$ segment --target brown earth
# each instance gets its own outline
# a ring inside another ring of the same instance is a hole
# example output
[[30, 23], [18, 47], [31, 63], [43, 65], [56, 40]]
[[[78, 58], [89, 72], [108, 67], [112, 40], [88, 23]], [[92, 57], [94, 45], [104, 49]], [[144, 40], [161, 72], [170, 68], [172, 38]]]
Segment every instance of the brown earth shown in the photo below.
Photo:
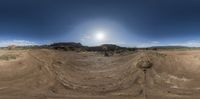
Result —
[[[3, 55], [14, 55], [17, 57], [8, 60], [0, 59], [0, 98], [3, 99], [144, 99], [145, 93], [147, 99], [196, 99], [200, 98], [200, 51], [161, 51], [157, 52], [153, 51], [142, 51], [121, 55], [116, 55], [109, 57], [104, 57], [102, 54], [93, 52], [81, 52], [63, 51], [43, 49], [36, 49], [34, 50], [0, 50], [0, 57]], [[147, 69], [146, 74], [146, 80], [143, 70], [136, 66], [141, 62], [150, 61], [153, 67]]]

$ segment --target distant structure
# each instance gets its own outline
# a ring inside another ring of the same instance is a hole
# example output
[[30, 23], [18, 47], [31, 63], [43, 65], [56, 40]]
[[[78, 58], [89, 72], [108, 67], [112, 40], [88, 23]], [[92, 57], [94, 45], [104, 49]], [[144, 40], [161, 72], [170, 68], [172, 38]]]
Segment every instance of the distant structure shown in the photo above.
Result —
[[10, 50], [14, 49], [18, 46], [14, 45], [9, 45], [8, 48]]

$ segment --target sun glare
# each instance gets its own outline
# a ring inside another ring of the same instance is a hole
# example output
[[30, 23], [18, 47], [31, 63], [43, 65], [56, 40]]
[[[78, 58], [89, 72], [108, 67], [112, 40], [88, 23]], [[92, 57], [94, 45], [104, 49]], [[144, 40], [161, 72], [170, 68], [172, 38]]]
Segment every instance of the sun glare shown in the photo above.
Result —
[[103, 41], [105, 38], [105, 33], [103, 32], [97, 32], [95, 35], [95, 39], [99, 41]]

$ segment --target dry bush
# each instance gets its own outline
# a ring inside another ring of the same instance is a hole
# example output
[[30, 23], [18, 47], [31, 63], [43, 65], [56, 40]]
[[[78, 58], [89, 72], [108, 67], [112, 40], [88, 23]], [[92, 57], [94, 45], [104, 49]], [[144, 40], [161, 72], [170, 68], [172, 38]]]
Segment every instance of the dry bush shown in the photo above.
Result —
[[6, 60], [7, 61], [12, 60], [17, 58], [17, 55], [11, 54], [8, 54], [0, 56], [0, 60]]

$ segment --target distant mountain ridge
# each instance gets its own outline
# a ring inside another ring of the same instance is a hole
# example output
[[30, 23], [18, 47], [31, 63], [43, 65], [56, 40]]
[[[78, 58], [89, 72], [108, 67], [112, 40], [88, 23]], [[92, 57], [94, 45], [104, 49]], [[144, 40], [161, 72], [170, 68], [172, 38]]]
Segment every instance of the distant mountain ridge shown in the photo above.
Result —
[[148, 48], [189, 48], [191, 47], [183, 46], [153, 46], [151, 47]]
[[[70, 42], [56, 42], [58, 43], [54, 43], [47, 45], [42, 45], [26, 46], [16, 46], [15, 49], [19, 48], [21, 49], [25, 48], [23, 49], [28, 49], [35, 48], [33, 49], [40, 48], [48, 48], [64, 50], [69, 51], [102, 51], [106, 50], [111, 51], [120, 51], [124, 50], [123, 51], [127, 50], [131, 51], [140, 50], [163, 50], [167, 49], [165, 50], [172, 49], [200, 49], [200, 47], [195, 47], [179, 46], [156, 46], [140, 48], [132, 47], [123, 47], [113, 44], [104, 44], [97, 46], [87, 46], [80, 44], [82, 43]], [[1, 47], [4, 48], [9, 48], [7, 47]]]
[[105, 44], [98, 46], [94, 46], [90, 47], [88, 46], [84, 46], [80, 43], [70, 42], [63, 42], [59, 43], [54, 43], [49, 46], [55, 49], [71, 50], [79, 50], [94, 51], [98, 51], [111, 50], [114, 51], [112, 50], [123, 49], [125, 48], [112, 44]]

